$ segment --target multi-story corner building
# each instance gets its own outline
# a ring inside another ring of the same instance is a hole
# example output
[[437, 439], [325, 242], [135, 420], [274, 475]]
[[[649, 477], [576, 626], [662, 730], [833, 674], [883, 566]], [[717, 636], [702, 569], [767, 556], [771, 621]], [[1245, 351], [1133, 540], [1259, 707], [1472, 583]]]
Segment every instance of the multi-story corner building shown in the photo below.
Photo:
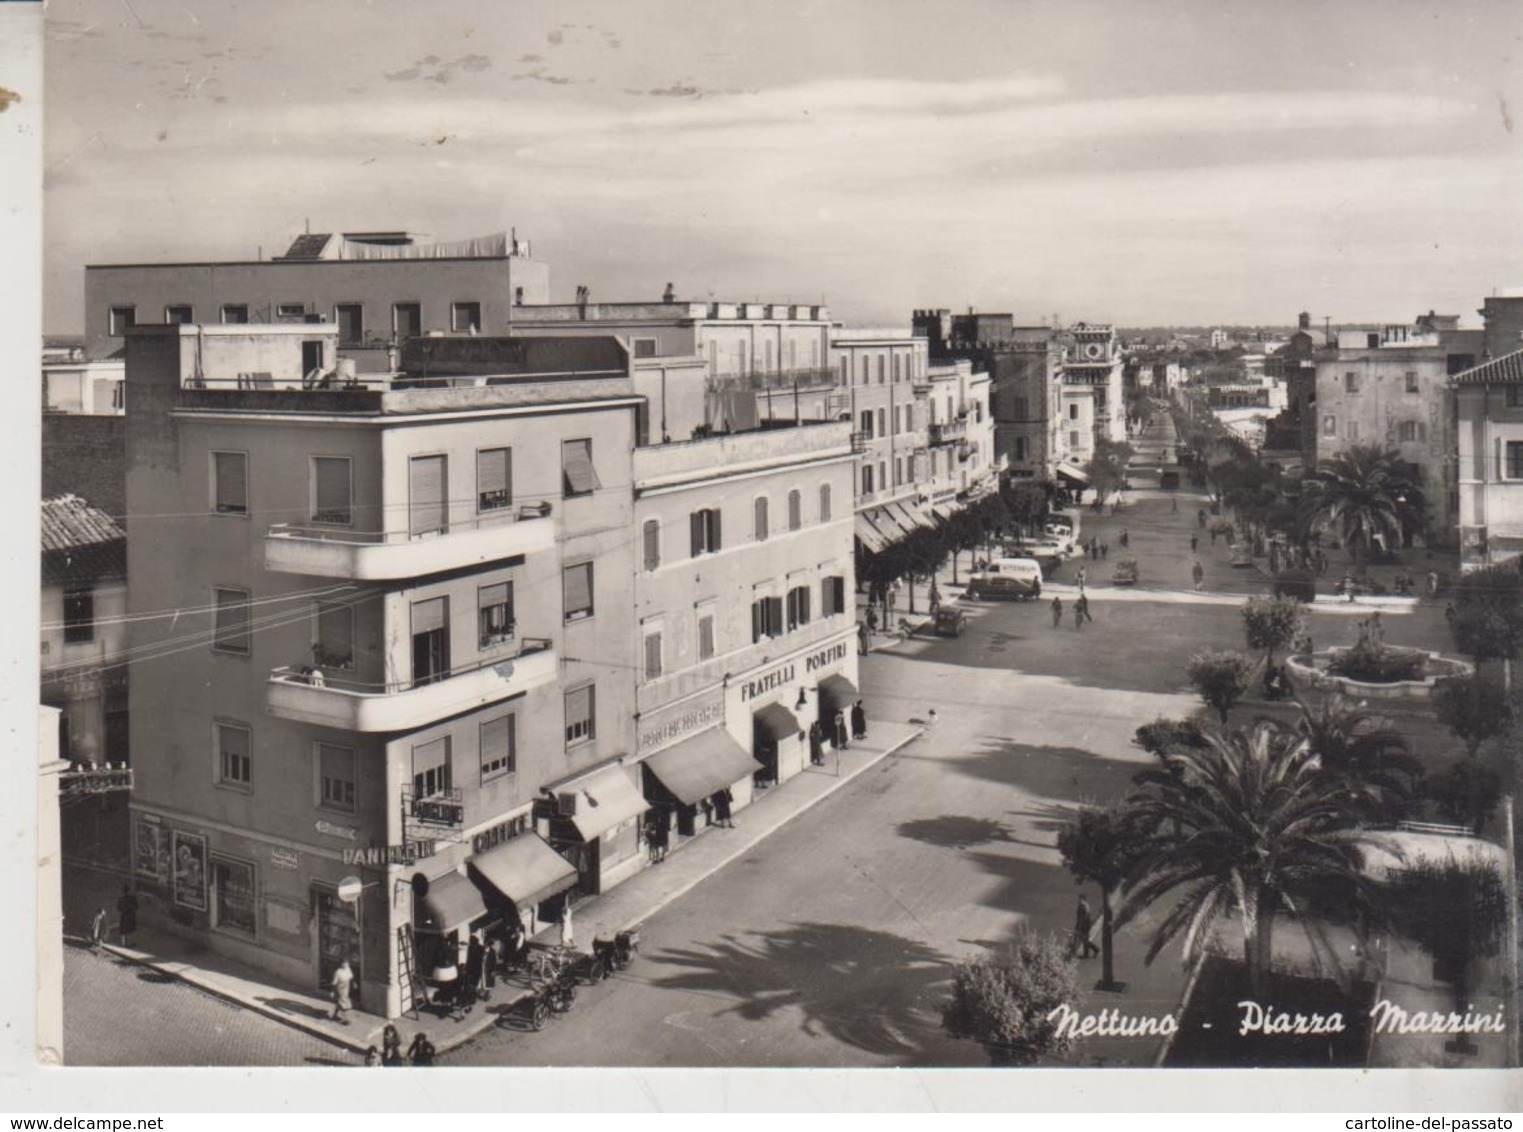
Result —
[[432, 332], [509, 333], [517, 305], [547, 302], [549, 266], [531, 258], [528, 243], [506, 234], [438, 244], [406, 233], [301, 234], [280, 257], [250, 261], [89, 265], [85, 277], [86, 323], [85, 354], [89, 360], [107, 359], [122, 351], [126, 329], [143, 324], [254, 324], [330, 322], [338, 327], [340, 344], [360, 371], [382, 372], [395, 367], [394, 351], [405, 339]]
[[1065, 333], [1066, 347], [1063, 370], [1062, 427], [1066, 436], [1065, 455], [1068, 460], [1080, 464], [1088, 462], [1095, 455], [1095, 441], [1103, 439], [1119, 443], [1126, 441], [1126, 411], [1123, 387], [1123, 359], [1113, 326], [1079, 322]]
[[[641, 799], [611, 779], [587, 784], [634, 750], [633, 503], [628, 486], [637, 407], [625, 349], [615, 341], [509, 342], [507, 360], [486, 359], [468, 377], [447, 377], [449, 358], [428, 357], [430, 377], [356, 376], [338, 357], [338, 325], [143, 326], [127, 334], [129, 511], [175, 518], [129, 540], [132, 627], [133, 873], [167, 921], [198, 941], [298, 985], [324, 987], [341, 959], [355, 961], [362, 1007], [395, 1016], [412, 980], [457, 944], [461, 932], [518, 916], [531, 926], [572, 886], [595, 891], [634, 866]], [[483, 339], [422, 339], [414, 345], [481, 358]], [[349, 876], [364, 881], [357, 900], [339, 888]]]
[[995, 423], [991, 410], [991, 374], [974, 368], [972, 361], [962, 360], [930, 366], [925, 406], [928, 442], [927, 467], [919, 484], [921, 500], [944, 517], [959, 501], [978, 496], [993, 488], [1004, 465], [995, 445]]
[[60, 758], [83, 764], [119, 764], [129, 762], [127, 671], [126, 660], [127, 548], [125, 531], [112, 516], [74, 494], [43, 500], [41, 507], [41, 703], [58, 708]]
[[1483, 331], [1433, 328], [1422, 323], [1339, 329], [1337, 349], [1316, 357], [1317, 461], [1357, 445], [1373, 445], [1396, 450], [1408, 466], [1408, 472], [1423, 494], [1428, 519], [1422, 535], [1430, 545], [1453, 545], [1459, 501], [1457, 472], [1453, 458], [1456, 436], [1450, 396], [1450, 377], [1473, 367], [1483, 347]]
[[1483, 362], [1452, 377], [1457, 424], [1458, 480], [1458, 536], [1463, 570], [1518, 559], [1523, 553], [1523, 290], [1513, 289], [1486, 298], [1481, 312], [1484, 322], [1482, 354]]

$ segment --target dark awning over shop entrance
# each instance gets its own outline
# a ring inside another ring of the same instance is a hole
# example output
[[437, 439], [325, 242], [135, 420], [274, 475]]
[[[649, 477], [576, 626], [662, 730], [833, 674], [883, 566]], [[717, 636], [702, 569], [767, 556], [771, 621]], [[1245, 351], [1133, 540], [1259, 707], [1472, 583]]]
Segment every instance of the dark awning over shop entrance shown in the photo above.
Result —
[[858, 689], [845, 675], [833, 674], [820, 681], [818, 687], [821, 703], [822, 715], [832, 714], [837, 711], [848, 710], [858, 697]]
[[1078, 466], [1066, 463], [1059, 463], [1055, 469], [1058, 474], [1077, 484], [1086, 485], [1091, 481], [1087, 472]]
[[664, 788], [685, 805], [693, 805], [764, 768], [722, 728], [712, 728], [651, 756], [644, 765]]
[[470, 879], [457, 873], [452, 872], [429, 882], [428, 894], [419, 902], [418, 917], [415, 927], [416, 931], [444, 934], [486, 915], [487, 909], [482, 893]]
[[754, 714], [753, 719], [756, 728], [773, 741], [779, 741], [796, 737], [800, 729], [796, 718], [788, 709], [777, 703], [773, 703], [765, 706]]
[[576, 787], [576, 811], [569, 819], [584, 842], [594, 841], [606, 831], [624, 821], [641, 813], [647, 805], [623, 769], [612, 767], [594, 776]]
[[520, 908], [536, 904], [572, 886], [578, 879], [578, 870], [537, 835], [523, 834], [470, 859], [469, 865], [495, 889]]

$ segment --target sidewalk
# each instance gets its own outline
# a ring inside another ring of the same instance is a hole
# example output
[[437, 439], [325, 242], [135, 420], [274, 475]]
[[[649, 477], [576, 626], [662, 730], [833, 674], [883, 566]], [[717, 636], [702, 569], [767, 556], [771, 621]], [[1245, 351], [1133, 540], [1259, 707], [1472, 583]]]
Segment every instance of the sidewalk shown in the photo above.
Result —
[[[738, 814], [734, 829], [710, 828], [673, 852], [660, 867], [649, 867], [609, 893], [583, 900], [575, 914], [584, 949], [595, 935], [607, 936], [649, 918], [864, 771], [918, 737], [924, 729], [908, 725], [869, 720], [869, 739], [854, 743], [844, 752], [827, 752], [825, 767], [806, 767], [803, 773], [762, 793]], [[362, 1056], [369, 1045], [380, 1047], [384, 1020], [356, 1009], [350, 1027], [330, 1021], [332, 1002], [311, 990], [273, 983], [271, 975], [186, 942], [168, 931], [145, 928], [137, 933], [134, 947], [108, 946], [113, 954], [189, 984], [213, 996], [261, 1014]], [[416, 1032], [425, 1032], [440, 1054], [464, 1044], [513, 1012], [515, 1004], [529, 995], [528, 981], [520, 977], [499, 982], [491, 1001], [480, 1005], [459, 1022], [421, 1009], [419, 1018], [404, 1017], [396, 1021], [406, 1047]], [[67, 922], [76, 930], [88, 920], [88, 907], [113, 907], [122, 877], [110, 870], [73, 863], [65, 890], [71, 911]], [[557, 925], [540, 933], [538, 941], [559, 943]]]

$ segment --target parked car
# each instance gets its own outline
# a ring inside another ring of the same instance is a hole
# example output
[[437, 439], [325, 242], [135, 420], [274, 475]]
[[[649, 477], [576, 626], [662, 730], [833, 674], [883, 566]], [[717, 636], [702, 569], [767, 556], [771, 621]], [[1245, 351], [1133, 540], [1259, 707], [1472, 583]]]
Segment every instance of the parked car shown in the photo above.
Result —
[[1040, 597], [1042, 590], [1043, 569], [1036, 559], [1027, 557], [1006, 557], [992, 561], [969, 577], [966, 594], [975, 601], [990, 598], [1016, 598], [1024, 600], [1034, 600]]
[[1003, 557], [1013, 559], [1031, 559], [1038, 563], [1044, 576], [1050, 576], [1064, 560], [1066, 555], [1054, 545], [1048, 542], [1028, 542], [1007, 542], [1001, 547]]
[[1139, 579], [1139, 570], [1137, 558], [1123, 558], [1116, 562], [1112, 580], [1115, 585], [1129, 585], [1136, 584]]
[[1246, 544], [1239, 543], [1232, 545], [1229, 549], [1229, 564], [1235, 568], [1247, 568], [1253, 565], [1252, 557]]
[[934, 624], [935, 635], [955, 637], [959, 636], [967, 624], [967, 615], [963, 610], [953, 607], [942, 606], [936, 613]]

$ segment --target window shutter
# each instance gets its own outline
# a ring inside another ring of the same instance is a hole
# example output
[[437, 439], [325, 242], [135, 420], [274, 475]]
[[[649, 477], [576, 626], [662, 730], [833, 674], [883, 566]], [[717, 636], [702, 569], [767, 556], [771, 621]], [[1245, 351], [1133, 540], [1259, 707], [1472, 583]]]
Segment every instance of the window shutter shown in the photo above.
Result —
[[483, 723], [480, 728], [481, 763], [484, 768], [499, 769], [511, 772], [514, 768], [513, 763], [513, 730], [514, 716], [508, 715]]
[[821, 594], [822, 616], [830, 616], [834, 611], [832, 605], [833, 594], [832, 589], [832, 578], [823, 578], [821, 582]]
[[659, 565], [659, 522], [653, 519], [646, 521], [643, 527], [644, 537], [644, 567], [646, 571], [654, 571]]
[[351, 520], [350, 477], [350, 461], [344, 458], [318, 457], [313, 462], [315, 509], [312, 517], [315, 522], [348, 524]]
[[592, 607], [591, 578], [592, 563], [582, 563], [565, 569], [565, 611], [568, 616], [580, 612], [590, 611]]
[[478, 494], [483, 499], [511, 501], [511, 458], [509, 449], [492, 449], [478, 452], [477, 460]]
[[764, 628], [763, 619], [764, 609], [763, 602], [759, 600], [753, 602], [751, 606], [752, 620], [752, 635], [753, 643], [759, 642]]
[[692, 556], [696, 557], [703, 553], [705, 528], [703, 511], [696, 511], [690, 514], [690, 530], [691, 552]]
[[566, 706], [567, 724], [568, 730], [573, 724], [586, 722], [590, 716], [591, 699], [591, 689], [589, 685], [566, 694]]
[[831, 514], [831, 492], [830, 485], [826, 484], [820, 486], [820, 500], [819, 504], [820, 518], [822, 522], [830, 520]]
[[445, 530], [446, 524], [446, 457], [442, 456], [413, 457], [410, 463], [410, 516], [409, 531], [413, 536]]
[[590, 439], [567, 440], [562, 442], [563, 462], [563, 484], [565, 495], [578, 495], [590, 493], [601, 486], [594, 469]]
[[247, 493], [247, 456], [242, 453], [216, 453], [214, 457], [215, 463], [216, 487], [215, 506], [219, 513], [246, 514], [248, 510]]
[[708, 511], [709, 521], [709, 540], [708, 549], [712, 552], [718, 552], [722, 547], [721, 526], [721, 511], [716, 508]]
[[802, 519], [801, 514], [801, 494], [796, 490], [789, 492], [788, 501], [788, 515], [789, 529], [796, 532], [801, 526]]
[[414, 636], [427, 632], [442, 630], [445, 626], [446, 599], [441, 597], [412, 603], [411, 610], [411, 620], [412, 632]]
[[647, 680], [661, 676], [661, 646], [662, 642], [660, 633], [652, 633], [645, 636], [645, 672]]
[[808, 624], [811, 619], [811, 590], [806, 586], [798, 588], [799, 614], [799, 624]]
[[768, 619], [772, 635], [780, 635], [783, 624], [783, 602], [781, 598], [774, 597], [767, 599], [770, 615]]
[[755, 524], [755, 537], [757, 541], [765, 540], [768, 536], [768, 500], [763, 497], [755, 500], [754, 506]]
[[846, 611], [844, 581], [844, 576], [836, 576], [831, 578], [833, 597], [833, 612], [838, 614]]
[[699, 632], [699, 650], [701, 659], [706, 659], [714, 656], [714, 633], [713, 618], [710, 614], [699, 618], [698, 626]]

